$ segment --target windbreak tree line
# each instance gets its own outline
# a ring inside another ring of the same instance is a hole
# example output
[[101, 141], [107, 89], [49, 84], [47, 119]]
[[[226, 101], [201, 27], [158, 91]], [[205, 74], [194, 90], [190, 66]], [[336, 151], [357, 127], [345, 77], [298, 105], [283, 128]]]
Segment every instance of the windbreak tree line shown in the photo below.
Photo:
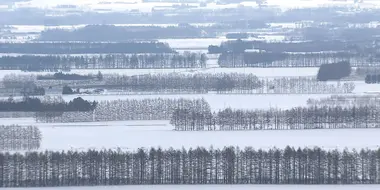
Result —
[[380, 116], [380, 110], [379, 106], [343, 107], [339, 106], [329, 107], [318, 107], [297, 107], [290, 109], [249, 110], [244, 110], [238, 109], [234, 110], [229, 108], [213, 113], [206, 111], [186, 109], [176, 109], [173, 113], [170, 122], [175, 128], [175, 130], [184, 131], [201, 131], [206, 130], [210, 131], [253, 130], [288, 130], [311, 129], [327, 129], [350, 128], [379, 128]]
[[310, 106], [315, 106], [322, 107], [326, 106], [331, 107], [339, 106], [343, 107], [364, 106], [380, 106], [380, 97], [379, 97], [375, 95], [331, 95], [333, 96], [322, 98], [317, 99], [315, 98], [309, 98], [307, 101], [307, 105]]
[[135, 41], [137, 42], [132, 41], [133, 42], [107, 42], [101, 43], [93, 42], [53, 42], [13, 43], [0, 43], [0, 53], [8, 53], [31, 54], [100, 54], [127, 53], [131, 54], [144, 53], [173, 53], [174, 51], [166, 44], [161, 42], [153, 41], [141, 41], [143, 42]]
[[[285, 77], [270, 79], [259, 78], [253, 74], [233, 73], [196, 73], [192, 74], [180, 73], [149, 74], [145, 74], [130, 76], [131, 75], [110, 74], [104, 75], [98, 72], [98, 75], [62, 75], [58, 73], [59, 78], [54, 76], [46, 75], [37, 76], [33, 75], [14, 75], [16, 74], [5, 75], [2, 82], [5, 88], [21, 88], [29, 86], [33, 83], [39, 86], [61, 86], [68, 85], [73, 88], [101, 88], [117, 90], [121, 93], [150, 93], [154, 94], [165, 93], [202, 93], [215, 92], [221, 94], [226, 94], [230, 93], [237, 94], [312, 94], [351, 93], [355, 88], [354, 82], [330, 82], [318, 81], [312, 77]], [[96, 80], [82, 80], [81, 82], [75, 81], [76, 77], [83, 78], [96, 78]], [[51, 80], [52, 77], [61, 80]]]
[[134, 185], [189, 184], [193, 185], [204, 184], [336, 184], [380, 184], [380, 153], [379, 149], [371, 150], [367, 149], [353, 150], [324, 150], [318, 147], [310, 148], [301, 148], [287, 147], [283, 149], [274, 148], [266, 150], [251, 148], [227, 147], [220, 149], [198, 147], [193, 149], [164, 149], [159, 148], [139, 149], [135, 151], [107, 150], [70, 151], [54, 152], [50, 151], [42, 152], [29, 152], [24, 154], [16, 153], [0, 153], [0, 187], [36, 187], [85, 186]]
[[374, 74], [370, 75], [366, 75], [365, 79], [365, 83], [368, 84], [375, 84], [380, 83], [380, 74]]
[[74, 74], [58, 72], [53, 74], [54, 75], [49, 74], [43, 75], [37, 75], [36, 80], [89, 80], [94, 79], [101, 80], [103, 76], [99, 70], [98, 75], [86, 75]]
[[[275, 42], [255, 41], [243, 40], [237, 39], [239, 40], [232, 40], [224, 42], [219, 46], [210, 45], [208, 49], [208, 53], [212, 54], [219, 53], [224, 53], [228, 52], [237, 53], [244, 53], [246, 50], [253, 49], [269, 52], [277, 53], [290, 52], [318, 52], [341, 51], [346, 51], [350, 50], [350, 45], [358, 45], [354, 42], [350, 42], [335, 40], [323, 41], [319, 40], [314, 41], [292, 42], [291, 43], [287, 42]], [[369, 45], [372, 41], [362, 42]]]
[[152, 69], [175, 68], [202, 68], [206, 67], [207, 55], [199, 53], [147, 53], [145, 54], [131, 54], [133, 55], [124, 54], [88, 55], [69, 56], [65, 55], [60, 56], [56, 55], [32, 56], [33, 55], [11, 56], [6, 56], [0, 57], [0, 68], [10, 70], [37, 71], [69, 71], [72, 69]]
[[134, 76], [120, 75], [110, 75], [104, 77], [104, 87], [109, 88], [120, 88], [124, 91], [131, 92], [154, 92], [158, 93], [167, 92], [196, 92], [201, 93], [216, 92], [222, 94], [234, 93], [239, 94], [312, 94], [335, 93], [351, 93], [355, 87], [354, 83], [346, 82], [342, 83], [338, 82], [335, 84], [317, 81], [316, 79], [308, 77], [286, 77], [271, 79], [261, 79], [252, 74], [232, 73], [199, 73], [193, 74], [171, 73], [169, 74], [150, 74]]
[[278, 68], [287, 67], [319, 67], [324, 64], [330, 64], [345, 61], [349, 62], [353, 66], [365, 66], [371, 64], [380, 64], [376, 62], [371, 62], [368, 56], [356, 53], [346, 52], [305, 52], [297, 53], [281, 52], [277, 53], [271, 52], [261, 52], [256, 52], [234, 53], [231, 52], [223, 53], [219, 56], [218, 60], [218, 64], [222, 67], [230, 68], [239, 67], [254, 67], [263, 68], [280, 67]]
[[167, 91], [195, 91], [199, 92], [218, 91], [248, 90], [258, 89], [262, 85], [256, 76], [251, 74], [229, 73], [230, 74], [222, 73], [215, 73], [217, 74], [205, 73], [186, 74], [178, 73], [170, 73], [168, 74], [150, 74], [134, 76], [122, 75], [111, 75], [104, 77], [105, 85], [108, 86], [117, 86], [121, 87], [126, 91], [152, 91], [156, 92]]
[[[6, 126], [2, 125], [1, 127], [0, 125], [0, 151], [9, 151], [30, 150], [34, 150], [39, 148], [41, 143], [42, 136], [40, 131], [37, 127], [33, 126], [28, 126], [10, 125]], [[0, 162], [2, 161], [1, 159]]]
[[49, 103], [41, 101], [39, 98], [35, 98], [25, 97], [22, 101], [18, 100], [16, 101], [11, 99], [7, 100], [0, 101], [0, 112], [13, 112], [17, 111], [22, 112], [58, 112], [81, 111], [90, 111], [95, 109], [97, 105], [97, 102], [90, 102], [79, 97], [67, 102], [62, 101], [58, 102]]
[[94, 110], [86, 111], [76, 111], [59, 113], [55, 114], [52, 112], [40, 112], [35, 115], [37, 122], [82, 122], [105, 121], [139, 120], [170, 120], [173, 110], [187, 108], [187, 109], [204, 111], [210, 112], [210, 105], [203, 99], [171, 99], [156, 98], [152, 99], [138, 99], [116, 100], [98, 101]]
[[87, 26], [73, 30], [57, 29], [53, 29], [42, 31], [39, 40], [44, 41], [84, 41], [99, 42], [118, 41], [141, 40], [163, 39], [168, 38], [172, 39], [175, 38], [197, 38], [202, 37], [202, 30], [198, 28], [190, 26], [185, 27], [171, 26], [166, 27], [154, 26], [128, 26], [102, 25], [87, 25]]

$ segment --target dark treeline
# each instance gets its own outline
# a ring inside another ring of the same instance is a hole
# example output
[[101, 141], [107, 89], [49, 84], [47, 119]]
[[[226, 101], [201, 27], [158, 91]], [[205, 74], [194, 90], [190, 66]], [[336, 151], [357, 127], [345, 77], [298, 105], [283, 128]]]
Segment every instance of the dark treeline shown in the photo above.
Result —
[[59, 102], [44, 102], [37, 98], [24, 97], [21, 101], [16, 101], [12, 99], [4, 100], [0, 101], [0, 112], [12, 112], [16, 111], [25, 112], [57, 112], [80, 111], [90, 111], [95, 109], [97, 104], [95, 101], [91, 102], [84, 100], [80, 97], [74, 99], [68, 102], [61, 101]]
[[331, 25], [333, 26], [326, 26], [322, 28], [312, 27], [303, 29], [303, 32], [304, 40], [331, 40], [335, 39], [349, 41], [355, 40], [356, 41], [371, 40], [375, 40], [380, 34], [379, 29], [375, 27], [372, 28], [366, 27], [363, 23], [361, 27], [360, 24], [356, 24], [360, 26], [358, 27], [345, 27], [339, 26], [335, 29], [333, 30], [329, 29], [337, 26]]
[[365, 83], [368, 84], [380, 83], [380, 74], [376, 74], [378, 75], [366, 75], [365, 79]]
[[310, 148], [297, 148], [288, 147], [281, 149], [256, 150], [251, 147], [242, 148], [236, 147], [227, 147], [220, 149], [198, 147], [193, 149], [171, 149], [164, 150], [160, 148], [140, 149], [130, 152], [118, 150], [89, 150], [85, 152], [70, 151], [64, 152], [29, 152], [24, 154], [16, 153], [12, 154], [6, 153], [0, 153], [0, 167], [2, 171], [0, 175], [0, 187], [6, 187], [91, 186], [126, 185], [194, 184], [379, 184], [380, 150], [363, 149], [359, 150], [324, 150], [318, 147]]
[[238, 40], [232, 41], [222, 42], [220, 46], [209, 46], [208, 51], [210, 53], [222, 53], [229, 52], [238, 53], [242, 53], [246, 50], [251, 49], [263, 50], [263, 51], [276, 53], [291, 52], [311, 52], [338, 51], [342, 51], [349, 50], [349, 43], [347, 42], [334, 40], [328, 41], [322, 41], [300, 42], [295, 43], [285, 42], [273, 42], [253, 41], [249, 41]]
[[6, 56], [0, 57], [0, 68], [8, 70], [39, 71], [68, 71], [71, 69], [150, 69], [173, 68], [202, 68], [206, 67], [207, 56], [205, 54], [193, 53], [173, 54], [175, 53], [159, 53], [157, 54], [136, 54], [132, 55], [118, 54], [98, 55], [90, 56], [53, 56], [55, 55], [37, 56], [24, 55], [22, 56]]
[[22, 43], [0, 43], [0, 53], [9, 53], [32, 54], [98, 54], [121, 53], [132, 53], [130, 54], [139, 53], [172, 53], [173, 51], [168, 45], [160, 42], [129, 42], [107, 43], [97, 43], [75, 42], [60, 42], [54, 43], [50, 42]]
[[366, 66], [368, 67], [362, 66], [364, 67], [357, 67], [355, 70], [355, 74], [359, 76], [375, 75], [380, 74], [380, 67], [376, 66]]
[[339, 63], [323, 64], [321, 65], [317, 74], [317, 80], [319, 81], [338, 80], [343, 79], [341, 78], [348, 77], [351, 73], [351, 67], [349, 62], [337, 62]]
[[89, 80], [94, 79], [101, 80], [103, 76], [99, 71], [98, 74], [99, 75], [86, 75], [74, 74], [58, 72], [52, 75], [51, 74], [45, 75], [37, 75], [37, 80]]
[[379, 64], [376, 62], [371, 62], [367, 56], [360, 54], [356, 53], [342, 52], [322, 52], [292, 53], [283, 53], [261, 52], [247, 52], [243, 53], [223, 53], [219, 56], [218, 60], [218, 64], [222, 67], [288, 67], [319, 67], [323, 64], [329, 64], [344, 61], [350, 62], [352, 66], [366, 66], [370, 64]]
[[227, 33], [226, 36], [227, 39], [246, 39], [250, 37], [251, 36], [247, 33]]
[[380, 109], [378, 106], [365, 106], [351, 107], [341, 106], [327, 107], [329, 106], [319, 107], [297, 107], [290, 109], [283, 110], [279, 109], [259, 110], [233, 110], [229, 108], [213, 113], [207, 111], [184, 109], [176, 109], [173, 114], [171, 120], [171, 124], [174, 125], [176, 130], [189, 131], [216, 130], [287, 130], [310, 129], [326, 129], [349, 128], [376, 128], [380, 127], [379, 123]]
[[185, 108], [193, 110], [200, 110], [205, 112], [210, 111], [210, 105], [203, 99], [196, 99], [192, 100], [184, 99], [167, 99], [158, 98], [154, 99], [143, 99], [139, 100], [133, 99], [122, 100], [102, 101], [97, 102], [96, 108], [92, 111], [80, 112], [67, 112], [55, 114], [51, 112], [49, 113], [45, 112], [36, 114], [36, 122], [81, 122], [104, 121], [140, 120], [170, 120], [173, 110]]
[[115, 42], [118, 41], [141, 40], [161, 39], [170, 38], [196, 38], [203, 37], [201, 30], [195, 27], [190, 26], [182, 27], [173, 26], [169, 27], [149, 26], [129, 26], [99, 25], [88, 25], [83, 28], [81, 28], [74, 30], [56, 29], [43, 31], [40, 36], [38, 40], [47, 41], [81, 41], [100, 42], [111, 41]]
[[42, 136], [40, 131], [37, 127], [33, 126], [24, 126], [12, 125], [6, 126], [2, 125], [1, 127], [0, 125], [0, 150], [3, 151], [9, 151], [28, 150], [32, 150], [37, 149], [40, 147]]

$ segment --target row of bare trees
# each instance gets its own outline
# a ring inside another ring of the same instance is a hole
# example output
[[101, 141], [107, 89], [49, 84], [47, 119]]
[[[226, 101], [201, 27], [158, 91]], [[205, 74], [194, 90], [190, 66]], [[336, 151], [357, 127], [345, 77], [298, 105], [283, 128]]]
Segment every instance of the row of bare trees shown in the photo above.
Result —
[[337, 106], [342, 106], [342, 107], [346, 106], [350, 107], [355, 106], [380, 106], [380, 98], [376, 95], [331, 95], [331, 96], [323, 98], [309, 98], [307, 101], [307, 105], [310, 106], [317, 106], [319, 107], [328, 106], [332, 107]]
[[193, 74], [175, 73], [171, 73], [167, 74], [150, 74], [134, 76], [120, 75], [109, 75], [104, 77], [105, 86], [115, 86], [122, 87], [126, 91], [153, 91], [157, 92], [164, 91], [195, 91], [199, 92], [218, 91], [231, 91], [235, 89], [248, 90], [252, 90], [261, 87], [260, 81], [256, 76], [252, 74], [230, 73], [197, 73]]
[[31, 71], [69, 71], [72, 69], [152, 69], [175, 68], [202, 68], [206, 67], [207, 58], [206, 54], [196, 53], [187, 53], [169, 53], [147, 54], [108, 54], [104, 55], [98, 54], [92, 55], [68, 56], [64, 55], [60, 56], [56, 55], [34, 56], [30, 55], [14, 56], [6, 56], [0, 57], [0, 69]]
[[185, 99], [181, 98], [177, 99], [172, 99], [155, 98], [151, 99], [137, 99], [115, 100], [98, 101], [96, 107], [93, 111], [81, 112], [38, 112], [35, 116], [37, 122], [81, 122], [104, 121], [135, 120], [170, 120], [173, 110], [186, 108], [190, 109], [210, 112], [210, 105], [203, 99]]
[[40, 131], [37, 127], [33, 126], [6, 125], [8, 126], [1, 125], [3, 126], [0, 126], [0, 151], [7, 151], [28, 150], [32, 150], [37, 149], [40, 147], [42, 136]]
[[198, 147], [193, 149], [168, 149], [164, 150], [160, 148], [140, 149], [134, 151], [108, 150], [90, 150], [82, 152], [75, 151], [59, 152], [48, 151], [44, 152], [30, 152], [23, 154], [0, 153], [0, 187], [39, 187], [82, 186], [137, 185], [186, 184], [310, 184], [380, 184], [380, 149], [371, 150], [367, 149], [355, 150], [324, 150], [318, 147], [310, 148], [297, 148], [287, 147], [283, 149], [276, 148], [265, 150], [248, 147], [242, 149], [238, 147], [227, 147], [220, 149]]
[[328, 106], [320, 107], [315, 106], [313, 107], [296, 107], [291, 109], [281, 110], [283, 109], [255, 110], [233, 110], [229, 108], [214, 113], [191, 109], [177, 109], [174, 111], [170, 122], [175, 128], [175, 130], [184, 131], [222, 130], [287, 130], [310, 129], [326, 129], [349, 128], [379, 128], [380, 116], [380, 107], [376, 106], [342, 107], [343, 106], [326, 107]]
[[355, 87], [354, 83], [350, 82], [322, 82], [310, 77], [285, 77], [268, 79], [261, 79], [252, 74], [230, 73], [217, 73], [215, 74], [207, 73], [185, 74], [175, 73], [168, 74], [151, 74], [135, 76], [118, 75], [104, 76], [105, 87], [110, 86], [122, 88], [125, 91], [152, 91], [156, 92], [173, 91], [177, 92], [186, 91], [191, 92], [193, 91], [206, 93], [212, 91], [219, 93], [260, 94], [265, 94], [269, 93], [274, 94], [306, 94], [341, 93], [351, 93]]
[[269, 78], [259, 78], [253, 74], [233, 73], [196, 73], [192, 74], [180, 73], [166, 73], [164, 74], [150, 74], [136, 75], [132, 76], [115, 74], [111, 75], [101, 75], [102, 80], [91, 80], [80, 82], [76, 81], [48, 80], [37, 80], [35, 75], [16, 75], [12, 74], [4, 76], [2, 83], [5, 88], [24, 88], [33, 84], [40, 86], [57, 86], [67, 84], [75, 84], [73, 88], [89, 88], [92, 86], [95, 88], [103, 87], [124, 92], [164, 93], [203, 93], [214, 92], [223, 94], [226, 93], [249, 94], [302, 94], [351, 93], [355, 88], [354, 82], [329, 82], [319, 81], [312, 77], [291, 77]]
[[379, 65], [379, 63], [374, 60], [368, 55], [362, 55], [357, 53], [341, 52], [312, 52], [290, 53], [257, 52], [248, 52], [244, 53], [224, 53], [219, 56], [218, 62], [221, 67], [258, 67], [262, 68], [269, 67], [318, 67], [324, 64], [328, 64], [345, 61], [350, 62], [352, 67], [353, 66]]

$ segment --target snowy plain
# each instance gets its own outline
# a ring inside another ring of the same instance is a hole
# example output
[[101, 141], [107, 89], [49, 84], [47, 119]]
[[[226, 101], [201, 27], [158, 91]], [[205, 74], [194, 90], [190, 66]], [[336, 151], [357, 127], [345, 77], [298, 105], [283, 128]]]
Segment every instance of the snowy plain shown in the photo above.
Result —
[[374, 149], [380, 147], [380, 129], [328, 129], [300, 130], [275, 130], [253, 131], [175, 131], [168, 121], [123, 121], [101, 122], [65, 123], [37, 123], [31, 118], [13, 119], [2, 119], [2, 124], [37, 125], [41, 131], [43, 137], [40, 150], [54, 150], [58, 151], [65, 150], [111, 149], [134, 150], [141, 148], [157, 147], [168, 148], [194, 148], [198, 146], [220, 148], [227, 146], [234, 146], [245, 147], [250, 146], [257, 149], [284, 148], [289, 145], [295, 147], [311, 147], [318, 146], [325, 149], [358, 149], [365, 148]]
[[[134, 76], [132, 75], [154, 74], [177, 73], [225, 73], [240, 73], [253, 74], [259, 77], [285, 77], [312, 76], [316, 76], [318, 69], [317, 67], [313, 68], [307, 67], [309, 68], [216, 68], [178, 69], [74, 69], [70, 71], [70, 73], [83, 74], [97, 74], [99, 71], [103, 74], [116, 74]], [[24, 72], [20, 70], [0, 70], [0, 79], [2, 79], [5, 75], [9, 74], [24, 75], [36, 75], [51, 74], [51, 72]], [[217, 65], [217, 60], [208, 60], [208, 65]]]

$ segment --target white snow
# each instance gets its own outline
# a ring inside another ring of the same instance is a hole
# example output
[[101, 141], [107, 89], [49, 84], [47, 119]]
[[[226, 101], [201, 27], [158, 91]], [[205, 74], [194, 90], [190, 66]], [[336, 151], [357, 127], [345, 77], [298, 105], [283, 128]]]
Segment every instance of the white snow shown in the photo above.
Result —
[[130, 121], [108, 122], [78, 123], [62, 123], [46, 124], [36, 123], [31, 119], [2, 119], [3, 124], [35, 125], [39, 127], [43, 135], [42, 144], [40, 150], [76, 150], [99, 149], [105, 148], [110, 149], [120, 148], [126, 150], [134, 150], [142, 147], [183, 148], [193, 148], [198, 146], [209, 147], [222, 148], [226, 146], [238, 146], [242, 147], [251, 146], [258, 149], [260, 148], [264, 149], [276, 147], [284, 149], [287, 145], [297, 147], [311, 147], [318, 146], [325, 149], [364, 148], [379, 148], [380, 142], [380, 129], [332, 129], [300, 130], [246, 131], [175, 131], [168, 121]]
[[131, 190], [195, 190], [199, 189], [206, 190], [250, 190], [254, 189], [267, 190], [324, 190], [376, 190], [380, 188], [380, 185], [135, 185], [133, 186], [109, 186], [87, 187], [70, 187], [48, 188], [16, 188], [19, 190], [54, 190], [122, 190], [126, 189]]

